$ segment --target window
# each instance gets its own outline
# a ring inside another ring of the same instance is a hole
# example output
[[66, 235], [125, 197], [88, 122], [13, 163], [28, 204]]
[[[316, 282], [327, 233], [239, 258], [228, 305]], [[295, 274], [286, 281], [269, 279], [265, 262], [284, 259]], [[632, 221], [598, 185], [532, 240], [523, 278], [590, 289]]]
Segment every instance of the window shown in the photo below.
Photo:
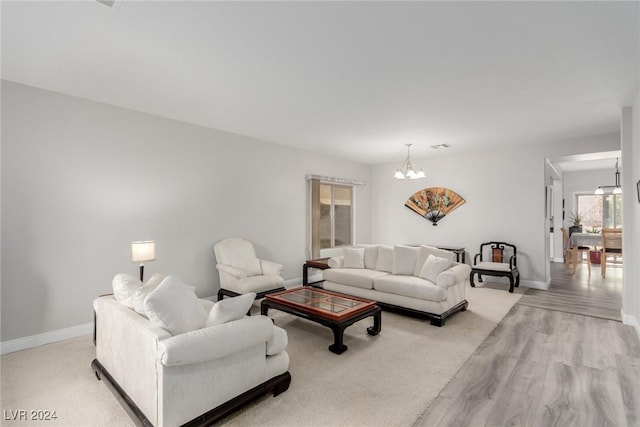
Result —
[[317, 179], [311, 179], [311, 235], [312, 257], [318, 257], [320, 249], [324, 249], [342, 246], [349, 246], [353, 244], [354, 219], [353, 218], [354, 206], [353, 193], [353, 185], [324, 182]]
[[582, 216], [582, 221], [583, 231], [590, 231], [594, 228], [600, 230], [603, 228], [619, 228], [623, 225], [621, 216], [622, 210], [622, 198], [620, 194], [606, 194], [602, 195], [588, 194], [579, 194], [577, 197], [577, 212]]

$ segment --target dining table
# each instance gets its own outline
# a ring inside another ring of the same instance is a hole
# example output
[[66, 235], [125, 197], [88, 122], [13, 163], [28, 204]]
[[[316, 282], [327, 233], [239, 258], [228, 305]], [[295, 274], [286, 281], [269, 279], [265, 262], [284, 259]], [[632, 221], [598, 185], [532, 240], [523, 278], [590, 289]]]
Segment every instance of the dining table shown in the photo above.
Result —
[[593, 233], [575, 232], [570, 235], [570, 242], [569, 246], [572, 250], [573, 268], [573, 273], [575, 273], [577, 260], [578, 250], [578, 246], [589, 246], [593, 247], [602, 246], [602, 233]]

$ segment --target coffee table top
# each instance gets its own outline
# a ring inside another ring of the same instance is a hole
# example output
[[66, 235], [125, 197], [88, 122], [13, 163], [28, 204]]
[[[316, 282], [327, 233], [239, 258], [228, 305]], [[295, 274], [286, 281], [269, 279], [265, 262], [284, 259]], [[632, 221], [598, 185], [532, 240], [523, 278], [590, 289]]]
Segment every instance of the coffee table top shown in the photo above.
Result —
[[362, 311], [373, 308], [376, 302], [322, 289], [302, 287], [269, 294], [265, 298], [269, 301], [274, 302], [321, 316], [329, 319], [338, 321], [351, 316]]

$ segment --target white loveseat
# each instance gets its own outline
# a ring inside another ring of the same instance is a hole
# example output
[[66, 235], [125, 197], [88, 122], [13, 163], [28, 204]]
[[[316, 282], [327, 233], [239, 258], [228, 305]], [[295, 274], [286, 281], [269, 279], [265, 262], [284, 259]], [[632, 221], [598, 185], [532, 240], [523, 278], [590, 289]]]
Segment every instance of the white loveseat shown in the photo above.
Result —
[[[142, 425], [151, 425], [159, 427], [188, 425], [208, 425], [250, 401], [267, 393], [279, 394], [287, 390], [291, 377], [288, 371], [289, 357], [285, 350], [288, 342], [286, 333], [265, 316], [245, 316], [248, 305], [232, 308], [240, 314], [240, 318], [228, 321], [230, 312], [229, 307], [235, 303], [234, 298], [224, 300], [226, 306], [217, 311], [218, 319], [222, 315], [222, 323], [202, 327], [191, 331], [173, 334], [165, 328], [160, 327], [152, 316], [144, 316], [112, 295], [94, 299], [96, 359], [91, 363], [96, 375], [109, 386], [131, 416], [137, 418]], [[214, 302], [196, 299], [204, 313], [213, 313]], [[149, 293], [145, 302], [147, 311], [153, 294]], [[256, 294], [237, 297], [250, 299], [249, 306]]]
[[428, 246], [415, 247], [399, 245], [360, 245], [357, 247], [345, 248], [343, 256], [334, 257], [329, 260], [329, 269], [323, 271], [324, 279], [323, 288], [342, 293], [374, 300], [383, 308], [399, 310], [429, 317], [432, 325], [443, 326], [447, 317], [458, 311], [466, 310], [468, 303], [465, 298], [465, 288], [469, 277], [470, 269], [469, 265], [454, 262], [455, 253]]

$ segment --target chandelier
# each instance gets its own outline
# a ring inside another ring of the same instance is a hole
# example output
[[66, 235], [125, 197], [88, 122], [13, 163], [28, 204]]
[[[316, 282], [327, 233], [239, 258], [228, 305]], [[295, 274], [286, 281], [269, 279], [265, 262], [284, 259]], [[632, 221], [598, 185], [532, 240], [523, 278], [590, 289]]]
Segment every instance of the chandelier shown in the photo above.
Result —
[[411, 163], [410, 156], [410, 146], [413, 144], [405, 144], [407, 147], [407, 154], [406, 158], [400, 167], [396, 171], [392, 178], [401, 180], [405, 179], [418, 179], [427, 178], [421, 167], [419, 171], [416, 172]]
[[615, 169], [616, 167], [615, 178], [615, 185], [610, 185], [600, 186], [595, 190], [594, 194], [599, 195], [605, 194], [604, 193], [604, 189], [607, 188], [613, 188], [613, 194], [621, 194], [622, 190], [620, 184], [620, 173], [618, 169], [618, 158], [616, 158], [616, 162]]

